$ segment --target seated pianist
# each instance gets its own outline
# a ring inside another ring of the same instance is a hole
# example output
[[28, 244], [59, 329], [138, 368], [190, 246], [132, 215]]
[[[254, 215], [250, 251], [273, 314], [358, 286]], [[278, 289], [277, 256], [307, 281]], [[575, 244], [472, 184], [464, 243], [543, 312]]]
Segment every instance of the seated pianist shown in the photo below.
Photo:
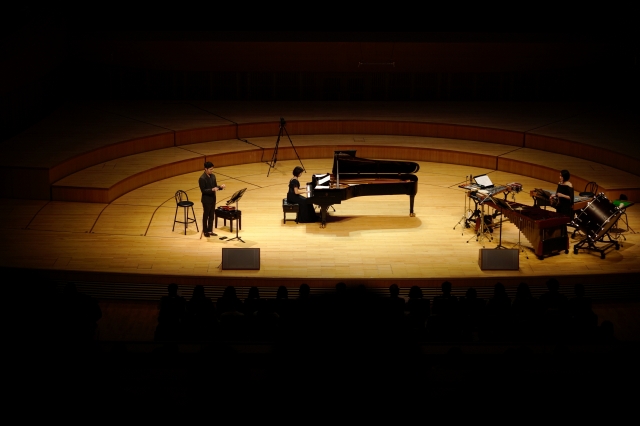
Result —
[[304, 170], [301, 166], [296, 166], [293, 171], [293, 177], [289, 183], [289, 190], [287, 194], [287, 202], [291, 204], [297, 204], [300, 206], [297, 220], [300, 223], [311, 223], [318, 222], [319, 218], [315, 211], [313, 204], [302, 194], [306, 194], [306, 190], [300, 188], [300, 183], [298, 179]]

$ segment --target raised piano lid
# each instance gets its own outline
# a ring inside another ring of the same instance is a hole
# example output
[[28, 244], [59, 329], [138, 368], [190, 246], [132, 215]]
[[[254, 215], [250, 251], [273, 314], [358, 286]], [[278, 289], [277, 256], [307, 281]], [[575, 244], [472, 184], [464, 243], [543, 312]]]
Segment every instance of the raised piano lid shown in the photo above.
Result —
[[332, 175], [335, 176], [339, 173], [340, 176], [346, 175], [363, 174], [383, 174], [381, 175], [415, 173], [419, 171], [419, 164], [413, 162], [401, 161], [373, 160], [355, 157], [356, 150], [341, 150], [339, 151], [334, 151], [334, 159], [332, 171]]

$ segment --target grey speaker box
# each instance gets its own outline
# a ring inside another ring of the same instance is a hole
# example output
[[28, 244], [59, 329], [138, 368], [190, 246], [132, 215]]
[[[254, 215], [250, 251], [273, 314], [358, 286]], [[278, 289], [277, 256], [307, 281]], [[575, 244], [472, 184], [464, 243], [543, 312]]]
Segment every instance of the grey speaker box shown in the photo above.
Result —
[[479, 265], [482, 270], [519, 270], [519, 249], [479, 249]]
[[260, 270], [260, 248], [222, 248], [222, 270]]

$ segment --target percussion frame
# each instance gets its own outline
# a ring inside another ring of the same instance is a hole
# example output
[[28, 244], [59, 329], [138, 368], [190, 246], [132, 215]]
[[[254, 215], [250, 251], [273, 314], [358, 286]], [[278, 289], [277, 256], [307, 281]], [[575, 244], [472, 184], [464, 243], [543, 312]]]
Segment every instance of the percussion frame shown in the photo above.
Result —
[[[615, 250], [619, 250], [620, 246], [619, 242], [614, 240], [608, 232], [607, 232], [599, 238], [595, 240], [589, 237], [586, 238], [575, 244], [573, 250], [574, 254], [578, 254], [578, 251], [582, 249], [583, 250], [594, 251], [600, 253], [601, 259], [605, 259], [607, 250], [615, 246]], [[595, 243], [602, 243], [605, 245], [598, 247]], [[608, 240], [604, 241], [604, 237], [608, 237]], [[587, 245], [587, 247], [583, 246]]]
[[480, 206], [474, 213], [475, 216], [479, 211], [479, 214], [476, 219], [480, 221], [480, 224], [475, 232], [475, 235], [468, 239], [467, 243], [475, 237], [477, 242], [480, 242], [486, 239], [493, 242], [493, 236], [491, 235], [493, 231], [485, 222], [485, 205], [480, 202]]
[[[458, 225], [463, 225], [461, 235], [464, 235], [464, 229], [471, 227], [469, 223], [476, 214], [478, 210], [477, 209], [477, 201], [473, 200], [476, 205], [476, 209], [472, 210], [471, 207], [471, 203], [470, 190], [466, 190], [463, 194], [464, 198], [464, 206], [463, 215], [453, 228], [455, 230]], [[472, 177], [471, 175], [466, 177], [466, 182], [467, 186], [470, 182]]]
[[[572, 221], [572, 225], [583, 232], [587, 235], [581, 241], [574, 245], [574, 254], [578, 254], [578, 251], [582, 249], [600, 253], [601, 259], [605, 259], [607, 250], [614, 246], [617, 251], [620, 247], [620, 243], [612, 238], [610, 232], [614, 225], [620, 220], [623, 210], [614, 207], [614, 213], [608, 216], [602, 215], [602, 210], [597, 209], [603, 199], [608, 201], [604, 193], [600, 193], [582, 209], [580, 215], [576, 215]], [[588, 221], [585, 219], [591, 219], [591, 212], [595, 212], [598, 219], [607, 218], [601, 222], [593, 221]], [[597, 230], [589, 227], [592, 222], [600, 227]], [[581, 220], [581, 217], [586, 214], [586, 218]], [[597, 247], [596, 243], [603, 243]], [[590, 210], [593, 203], [594, 209]], [[603, 240], [606, 236], [609, 240]], [[605, 212], [610, 214], [610, 211]]]

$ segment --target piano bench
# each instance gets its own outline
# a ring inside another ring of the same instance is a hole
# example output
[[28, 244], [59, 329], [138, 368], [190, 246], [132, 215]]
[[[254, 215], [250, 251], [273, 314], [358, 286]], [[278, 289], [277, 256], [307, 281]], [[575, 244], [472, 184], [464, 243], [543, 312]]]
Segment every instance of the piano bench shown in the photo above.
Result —
[[286, 223], [287, 219], [286, 214], [289, 213], [295, 213], [296, 215], [295, 221], [297, 224], [298, 220], [297, 220], [299, 209], [299, 205], [297, 204], [290, 204], [288, 203], [286, 198], [285, 198], [282, 205], [283, 207], [283, 218], [284, 216], [283, 223], [287, 224]]

